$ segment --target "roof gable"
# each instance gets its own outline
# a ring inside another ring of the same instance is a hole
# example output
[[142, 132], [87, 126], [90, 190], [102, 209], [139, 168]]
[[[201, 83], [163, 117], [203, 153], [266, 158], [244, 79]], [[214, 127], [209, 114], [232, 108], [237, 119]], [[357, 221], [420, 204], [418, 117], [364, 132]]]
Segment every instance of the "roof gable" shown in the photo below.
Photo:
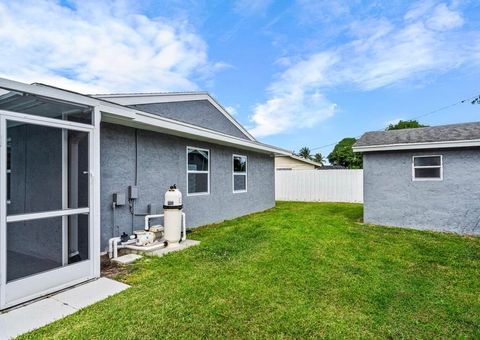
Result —
[[105, 99], [120, 104], [158, 115], [207, 128], [241, 138], [255, 141], [255, 139], [246, 129], [227, 112], [225, 108], [206, 92], [186, 92], [184, 93], [149, 93], [127, 94], [104, 94], [92, 95], [92, 97]]

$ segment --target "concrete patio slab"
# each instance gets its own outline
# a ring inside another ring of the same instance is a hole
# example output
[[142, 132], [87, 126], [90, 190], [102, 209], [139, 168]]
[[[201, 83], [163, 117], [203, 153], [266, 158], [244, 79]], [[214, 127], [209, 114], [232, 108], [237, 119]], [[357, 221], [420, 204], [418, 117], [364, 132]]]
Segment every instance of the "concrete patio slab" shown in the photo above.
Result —
[[47, 298], [19, 308], [10, 311], [0, 315], [0, 339], [10, 339], [34, 329], [48, 324], [54, 321], [76, 312], [76, 309], [70, 306], [64, 304], [54, 299]]
[[124, 253], [131, 254], [140, 254], [150, 256], [162, 256], [172, 252], [180, 251], [196, 245], [200, 244], [200, 241], [193, 240], [187, 239], [174, 246], [169, 246], [165, 247], [163, 242], [156, 242], [154, 245], [144, 246], [128, 245], [120, 250]]
[[132, 263], [141, 258], [142, 258], [142, 256], [137, 254], [128, 254], [126, 255], [120, 256], [116, 258], [112, 258], [111, 261], [114, 262], [118, 263], [123, 265]]
[[175, 246], [170, 246], [161, 248], [150, 253], [146, 253], [146, 255], [162, 256], [172, 252], [180, 251], [196, 245], [200, 244], [200, 241], [199, 241], [187, 239]]
[[13, 338], [27, 332], [41, 327], [74, 313], [80, 309], [95, 303], [130, 287], [125, 284], [106, 278], [100, 278], [100, 279], [83, 284], [62, 292], [17, 308], [6, 312], [0, 315], [0, 340], [9, 339]]
[[52, 298], [76, 309], [80, 309], [95, 303], [120, 292], [130, 287], [130, 286], [120, 282], [106, 278], [101, 278], [99, 279], [62, 292], [51, 297]]

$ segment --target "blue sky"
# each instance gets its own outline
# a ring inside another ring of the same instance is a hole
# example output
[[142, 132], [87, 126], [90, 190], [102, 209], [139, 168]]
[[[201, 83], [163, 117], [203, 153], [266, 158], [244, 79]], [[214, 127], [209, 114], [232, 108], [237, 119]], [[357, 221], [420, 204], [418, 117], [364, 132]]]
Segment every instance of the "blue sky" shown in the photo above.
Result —
[[[480, 93], [480, 3], [476, 1], [328, 1], [316, 0], [280, 1], [258, 0], [218, 1], [69, 1], [19, 0], [0, 2], [0, 76], [27, 82], [38, 81], [86, 93], [178, 91], [207, 90], [235, 115], [259, 140], [292, 150], [305, 146], [312, 148], [332, 144], [344, 137], [361, 135], [365, 131], [381, 129], [393, 121], [418, 117], [422, 123], [433, 125], [480, 120], [480, 105], [462, 104], [431, 114], [427, 113]], [[327, 155], [333, 145], [313, 150]]]

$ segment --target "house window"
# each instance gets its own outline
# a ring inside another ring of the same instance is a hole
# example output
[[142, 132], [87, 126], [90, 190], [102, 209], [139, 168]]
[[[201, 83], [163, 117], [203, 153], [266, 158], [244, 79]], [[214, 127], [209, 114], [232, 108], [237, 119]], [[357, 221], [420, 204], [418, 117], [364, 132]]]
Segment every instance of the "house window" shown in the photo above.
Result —
[[237, 155], [233, 155], [233, 193], [246, 192], [247, 190], [247, 156]]
[[412, 177], [414, 181], [443, 180], [443, 163], [441, 155], [433, 155], [431, 156], [413, 156], [412, 161]]
[[209, 194], [209, 149], [204, 149], [192, 147], [187, 147], [187, 195], [192, 195]]

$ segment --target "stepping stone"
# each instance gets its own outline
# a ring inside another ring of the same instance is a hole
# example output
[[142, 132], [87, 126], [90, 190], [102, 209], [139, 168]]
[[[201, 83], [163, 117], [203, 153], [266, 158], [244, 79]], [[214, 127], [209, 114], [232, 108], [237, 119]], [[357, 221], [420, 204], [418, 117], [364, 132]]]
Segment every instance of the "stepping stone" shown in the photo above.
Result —
[[129, 254], [121, 256], [111, 259], [111, 261], [123, 265], [132, 263], [141, 258], [143, 256], [136, 254]]

